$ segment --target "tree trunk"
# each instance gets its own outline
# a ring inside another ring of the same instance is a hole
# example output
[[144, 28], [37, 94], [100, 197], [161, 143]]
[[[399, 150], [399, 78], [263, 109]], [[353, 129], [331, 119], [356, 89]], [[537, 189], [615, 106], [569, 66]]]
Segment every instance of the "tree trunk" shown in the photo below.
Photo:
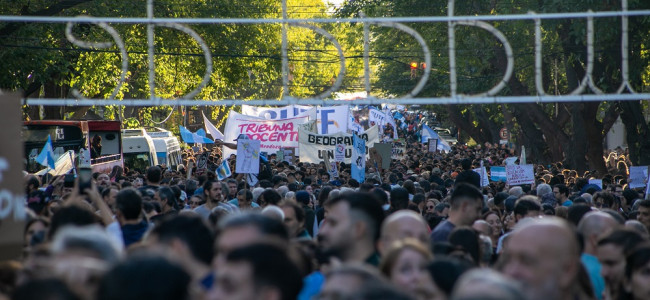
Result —
[[633, 165], [639, 166], [650, 165], [650, 131], [648, 123], [645, 120], [642, 113], [641, 101], [620, 101], [621, 113], [621, 117], [626, 129], [626, 136], [629, 152], [629, 158]]

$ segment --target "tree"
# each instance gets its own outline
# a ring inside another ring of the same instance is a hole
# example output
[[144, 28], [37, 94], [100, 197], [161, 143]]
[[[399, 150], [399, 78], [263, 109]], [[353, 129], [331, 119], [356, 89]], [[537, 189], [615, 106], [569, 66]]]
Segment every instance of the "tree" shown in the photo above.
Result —
[[[479, 143], [496, 142], [498, 129], [505, 125], [513, 132], [517, 143], [526, 146], [530, 160], [540, 163], [564, 161], [567, 166], [582, 171], [589, 169], [606, 172], [603, 156], [603, 139], [620, 113], [627, 129], [627, 138], [632, 160], [636, 165], [650, 160], [650, 152], [639, 150], [648, 148], [648, 125], [641, 112], [642, 101], [539, 104], [476, 105], [452, 105], [429, 107], [446, 116], [456, 126]], [[567, 94], [578, 86], [585, 73], [586, 51], [586, 20], [562, 19], [543, 21], [543, 78], [546, 93], [557, 95]], [[456, 47], [459, 93], [469, 94], [488, 90], [502, 77], [506, 68], [506, 61], [502, 45], [490, 34], [481, 29], [465, 26], [456, 26]], [[375, 83], [386, 94], [401, 94], [412, 87], [419, 78], [408, 76], [405, 66], [410, 60], [422, 58], [422, 51], [409, 37], [393, 30], [378, 29], [373, 31], [373, 45], [377, 52], [387, 54], [374, 56], [374, 63], [379, 66]], [[514, 50], [516, 71], [501, 95], [537, 95], [534, 79], [534, 29], [532, 21], [489, 22], [506, 35]], [[620, 2], [584, 1], [572, 3], [556, 0], [541, 1], [456, 1], [455, 15], [524, 14], [529, 11], [546, 12], [559, 12], [620, 9]], [[593, 76], [598, 87], [608, 93], [616, 92], [621, 81], [620, 19], [596, 19], [596, 54]], [[432, 97], [449, 95], [446, 23], [415, 23], [409, 24], [428, 41], [433, 57], [432, 71], [427, 86], [419, 95]], [[338, 12], [339, 16], [356, 16], [362, 11], [371, 17], [394, 16], [446, 15], [447, 1], [411, 1], [409, 5], [372, 0], [348, 1]], [[644, 47], [650, 39], [646, 25], [648, 17], [630, 18], [630, 82], [637, 91], [646, 86], [641, 78], [641, 74], [648, 74], [650, 60]], [[650, 4], [643, 1], [629, 1], [630, 10], [647, 8]]]

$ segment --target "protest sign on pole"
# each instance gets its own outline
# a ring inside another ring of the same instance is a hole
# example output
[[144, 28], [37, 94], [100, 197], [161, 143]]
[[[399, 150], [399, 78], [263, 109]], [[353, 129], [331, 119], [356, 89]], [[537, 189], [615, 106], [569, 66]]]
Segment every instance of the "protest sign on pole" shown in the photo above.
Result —
[[352, 157], [351, 172], [351, 177], [361, 183], [365, 181], [365, 176], [366, 154], [366, 149], [365, 140], [354, 134], [353, 139]]
[[[273, 120], [268, 120], [256, 117], [243, 115], [233, 111], [229, 114], [224, 132], [226, 142], [234, 141], [240, 134], [245, 134], [252, 140], [260, 140], [260, 151], [269, 153], [273, 153], [282, 148], [298, 148], [298, 126], [309, 121], [314, 110], [311, 110], [292, 118]], [[224, 146], [223, 151], [225, 157], [235, 153], [233, 149]]]
[[260, 144], [260, 140], [239, 140], [237, 144], [237, 150], [236, 169], [235, 167], [237, 173], [246, 173], [259, 174], [259, 164]]
[[4, 94], [0, 90], [0, 98], [3, 108], [0, 112], [0, 139], [3, 143], [0, 149], [0, 260], [17, 260], [21, 258], [23, 248], [25, 212], [25, 197], [23, 187], [23, 145], [21, 135], [22, 124], [21, 101], [22, 96], [18, 94]]
[[507, 183], [511, 186], [527, 184], [533, 184], [535, 180], [534, 173], [534, 167], [531, 163], [530, 165], [510, 165], [506, 166], [506, 171]]
[[[329, 160], [335, 160], [334, 156], [336, 149], [336, 145], [341, 144], [345, 145], [345, 163], [351, 163], [353, 142], [352, 141], [352, 135], [350, 134], [340, 132], [335, 134], [325, 135], [299, 130], [300, 160], [302, 162], [313, 163], [318, 163], [323, 160], [323, 156], [328, 155]], [[360, 138], [364, 139], [370, 147], [379, 141], [378, 126], [373, 126], [360, 135]]]
[[438, 139], [430, 139], [432, 138], [428, 139], [428, 152], [434, 153], [437, 152], [438, 143]]
[[345, 159], [345, 145], [343, 144], [336, 144], [335, 149], [334, 156], [334, 160], [337, 162], [343, 162]]
[[391, 152], [392, 150], [391, 157], [392, 159], [396, 159], [399, 160], [403, 159], [405, 154], [406, 154], [406, 143], [404, 139], [397, 139], [393, 141]]
[[632, 189], [642, 187], [646, 187], [646, 181], [648, 178], [648, 166], [631, 166], [629, 169], [629, 178], [628, 187]]

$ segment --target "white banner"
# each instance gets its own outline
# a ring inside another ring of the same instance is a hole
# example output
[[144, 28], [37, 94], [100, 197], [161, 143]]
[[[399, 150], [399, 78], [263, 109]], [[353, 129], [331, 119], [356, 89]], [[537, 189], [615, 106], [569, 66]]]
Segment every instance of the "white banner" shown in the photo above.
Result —
[[369, 122], [373, 122], [377, 125], [381, 126], [385, 126], [386, 124], [390, 124], [393, 128], [393, 139], [397, 139], [398, 138], [397, 133], [397, 127], [395, 122], [390, 113], [387, 114], [383, 112], [376, 109], [375, 109], [369, 109], [368, 118]]
[[[300, 159], [301, 162], [318, 163], [323, 160], [323, 155], [327, 155], [330, 160], [334, 160], [334, 155], [337, 143], [345, 145], [345, 157], [343, 161], [348, 164], [351, 163], [353, 142], [352, 141], [352, 134], [343, 133], [341, 132], [334, 134], [327, 135], [317, 134], [301, 130], [299, 131]], [[360, 137], [366, 141], [367, 149], [371, 148], [374, 144], [379, 142], [379, 134], [377, 126], [374, 126], [359, 135]]]
[[[228, 117], [225, 129], [225, 142], [233, 142], [240, 134], [247, 134], [249, 139], [261, 141], [260, 152], [275, 153], [281, 148], [298, 148], [298, 129], [300, 125], [308, 122], [315, 112], [315, 108], [304, 113], [292, 118], [273, 120], [269, 120], [257, 117], [247, 116], [231, 111]], [[224, 158], [236, 153], [236, 151], [227, 147], [223, 147]]]
[[[317, 116], [317, 129], [319, 134], [331, 134], [341, 132], [346, 132], [348, 128], [349, 109], [349, 105], [342, 105], [340, 106], [322, 107], [318, 106], [316, 114]], [[246, 105], [242, 105], [242, 112], [244, 115], [255, 116], [271, 120], [291, 118], [296, 116], [312, 108], [312, 106], [294, 105], [279, 107], [261, 107]]]

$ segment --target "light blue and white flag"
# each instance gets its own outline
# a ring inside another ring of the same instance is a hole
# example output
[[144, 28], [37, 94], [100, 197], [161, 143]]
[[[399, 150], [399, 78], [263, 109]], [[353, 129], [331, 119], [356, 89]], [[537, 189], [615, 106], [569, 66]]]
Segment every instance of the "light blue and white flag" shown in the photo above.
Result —
[[490, 167], [490, 179], [493, 181], [499, 181], [506, 182], [507, 179], [505, 167], [501, 167], [493, 166], [494, 167]]
[[451, 151], [451, 147], [450, 146], [447, 142], [440, 138], [440, 137], [435, 131], [425, 124], [424, 124], [421, 131], [421, 142], [423, 143], [427, 143], [429, 139], [437, 139], [438, 141], [437, 150], [442, 151], [447, 151], [447, 152]]
[[203, 144], [210, 144], [214, 143], [214, 141], [206, 137], [206, 134], [204, 129], [200, 129], [195, 133], [192, 132], [183, 126], [179, 125], [181, 137], [184, 142], [190, 144], [190, 143], [194, 144], [198, 143]]
[[365, 157], [366, 149], [365, 140], [359, 137], [355, 134], [353, 137], [352, 160], [351, 163], [351, 177], [361, 183], [365, 182], [365, 173], [366, 155]]
[[226, 178], [230, 177], [232, 174], [232, 173], [229, 166], [228, 161], [227, 159], [224, 159], [216, 171], [217, 177], [219, 181], [223, 180]]
[[51, 169], [55, 169], [55, 164], [54, 153], [52, 145], [51, 137], [49, 134], [48, 137], [47, 141], [42, 150], [36, 159], [36, 162]]

